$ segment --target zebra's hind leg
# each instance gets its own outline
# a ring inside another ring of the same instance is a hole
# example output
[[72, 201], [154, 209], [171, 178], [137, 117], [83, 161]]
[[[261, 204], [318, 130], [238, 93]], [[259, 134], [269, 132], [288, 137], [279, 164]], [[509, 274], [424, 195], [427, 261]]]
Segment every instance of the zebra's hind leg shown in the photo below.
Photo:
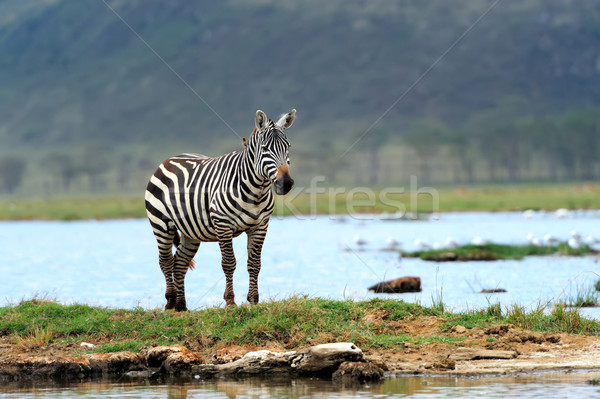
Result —
[[174, 285], [176, 292], [176, 298], [175, 309], [178, 311], [183, 311], [187, 310], [185, 295], [185, 289], [184, 284], [185, 276], [192, 260], [199, 248], [200, 242], [189, 238], [182, 234], [181, 242], [176, 251], [174, 261], [173, 275]]
[[248, 232], [248, 244], [247, 242], [248, 258], [247, 267], [249, 275], [249, 289], [247, 297], [248, 302], [255, 305], [259, 300], [258, 281], [258, 277], [261, 267], [261, 254], [262, 248], [266, 234], [267, 226]]
[[165, 308], [166, 310], [175, 308], [177, 292], [174, 285], [173, 277], [174, 259], [172, 251], [172, 247], [174, 238], [174, 232], [162, 231], [155, 229], [154, 233], [157, 241], [159, 253], [159, 266], [165, 278], [166, 286], [165, 297], [167, 301]]

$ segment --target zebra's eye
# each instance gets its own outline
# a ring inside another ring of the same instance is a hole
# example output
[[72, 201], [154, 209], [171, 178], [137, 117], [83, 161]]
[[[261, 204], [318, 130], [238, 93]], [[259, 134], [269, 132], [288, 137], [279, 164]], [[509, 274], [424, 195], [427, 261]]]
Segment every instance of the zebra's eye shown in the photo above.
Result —
[[267, 145], [263, 145], [261, 146], [262, 152], [269, 152], [269, 149]]

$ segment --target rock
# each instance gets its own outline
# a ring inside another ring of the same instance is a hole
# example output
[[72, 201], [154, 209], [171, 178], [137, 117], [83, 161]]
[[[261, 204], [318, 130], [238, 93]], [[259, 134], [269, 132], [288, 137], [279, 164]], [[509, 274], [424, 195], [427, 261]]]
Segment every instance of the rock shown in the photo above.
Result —
[[405, 276], [397, 279], [380, 282], [368, 288], [368, 290], [374, 291], [376, 293], [398, 293], [417, 292], [421, 292], [421, 279], [418, 277]]
[[479, 292], [482, 293], [506, 293], [507, 291], [506, 289], [500, 288], [495, 288], [491, 289], [483, 289]]
[[82, 342], [81, 341], [80, 346], [85, 348], [92, 349], [96, 347], [97, 346], [91, 343], [86, 342]]
[[123, 374], [129, 371], [138, 371], [146, 369], [146, 359], [141, 353], [123, 352], [116, 352], [114, 353], [97, 353], [85, 355], [83, 357], [89, 364], [90, 367], [93, 374], [99, 374], [104, 376], [120, 374]]
[[[170, 377], [193, 378], [234, 375], [241, 376], [280, 374], [331, 374], [344, 362], [349, 361], [354, 362], [363, 360], [363, 352], [352, 343], [335, 343], [315, 346], [301, 352], [277, 352], [262, 350], [246, 353], [243, 357], [233, 362], [222, 364], [204, 364], [201, 356], [182, 346], [162, 346], [147, 348], [138, 353], [127, 352], [86, 354], [78, 358], [61, 357], [21, 356], [5, 358], [0, 365], [0, 381], [28, 380], [36, 378], [50, 378], [58, 380], [64, 380], [94, 377], [126, 376], [132, 378], [154, 378], [161, 375]], [[373, 369], [365, 366], [352, 372], [346, 372], [365, 379]]]
[[140, 353], [145, 356], [147, 363], [149, 367], [161, 367], [163, 363], [171, 354], [180, 352], [188, 349], [184, 347], [179, 345], [175, 345], [171, 346], [159, 346], [143, 349]]
[[455, 325], [457, 326], [453, 326], [450, 330], [450, 332], [457, 334], [463, 334], [467, 332], [467, 328], [463, 326], [459, 325]]
[[433, 370], [431, 369], [443, 371], [444, 370], [454, 370], [456, 367], [456, 362], [455, 360], [450, 358], [451, 357], [446, 357], [434, 361], [431, 363], [427, 363], [422, 367], [427, 370]]
[[449, 360], [458, 361], [466, 361], [486, 359], [512, 359], [517, 357], [517, 351], [501, 350], [488, 350], [484, 349], [462, 348], [458, 348], [449, 356]]
[[301, 373], [314, 373], [318, 374], [330, 372], [338, 368], [341, 363], [348, 361], [359, 361], [363, 360], [363, 353], [357, 346], [352, 343], [331, 343], [329, 344], [323, 344], [314, 346], [305, 351], [298, 354], [292, 358], [291, 367]]
[[139, 371], [129, 371], [124, 374], [126, 376], [133, 379], [149, 379], [154, 377], [157, 373], [150, 370], [141, 370]]
[[434, 369], [445, 370], [453, 370], [456, 368], [456, 364], [455, 360], [448, 357], [449, 358], [441, 359], [437, 360], [433, 362], [433, 365], [432, 365]]
[[490, 335], [498, 335], [502, 336], [506, 334], [509, 330], [514, 329], [514, 326], [513, 326], [509, 324], [504, 324], [506, 325], [499, 325], [493, 326], [485, 330], [485, 334]]
[[358, 382], [362, 383], [366, 382], [377, 381], [383, 378], [384, 374], [384, 370], [375, 364], [363, 362], [343, 362], [333, 374], [331, 378], [335, 381], [350, 382]]
[[160, 370], [161, 372], [171, 376], [182, 375], [186, 375], [190, 373], [192, 369], [192, 366], [203, 363], [202, 357], [195, 353], [184, 347], [179, 347], [180, 351], [175, 351], [168, 355], [166, 359], [162, 363]]
[[90, 366], [85, 360], [67, 357], [29, 356], [22, 356], [13, 359], [3, 366], [2, 373], [3, 377], [8, 377], [14, 380], [27, 380], [43, 378], [50, 378], [58, 380], [70, 380], [83, 378], [89, 374], [90, 370]]
[[229, 363], [240, 359], [246, 354], [255, 350], [251, 349], [237, 345], [233, 345], [228, 347], [217, 350], [216, 354], [213, 359], [214, 359], [214, 363], [219, 364]]
[[[261, 350], [247, 353], [240, 359], [232, 362], [214, 366], [214, 371], [219, 374], [252, 375], [274, 373], [288, 373], [292, 371], [290, 365], [292, 358], [296, 355], [296, 351], [284, 352], [274, 352], [267, 350]], [[207, 370], [202, 370], [202, 368], [194, 368], [198, 373], [206, 373]], [[208, 371], [212, 372], [212, 369]]]

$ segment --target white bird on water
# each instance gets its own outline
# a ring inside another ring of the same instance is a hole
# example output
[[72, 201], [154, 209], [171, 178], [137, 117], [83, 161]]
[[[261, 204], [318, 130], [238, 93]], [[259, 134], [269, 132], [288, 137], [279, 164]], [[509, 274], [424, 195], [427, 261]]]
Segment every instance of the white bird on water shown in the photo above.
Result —
[[542, 244], [541, 240], [537, 237], [535, 237], [532, 233], [528, 233], [526, 237], [528, 241], [531, 245], [538, 246], [542, 246]]
[[530, 219], [535, 215], [535, 211], [530, 209], [528, 209], [524, 211], [523, 214], [522, 214], [525, 219]]
[[368, 241], [358, 235], [356, 235], [353, 240], [354, 242], [358, 247], [358, 248], [362, 250], [368, 243]]
[[415, 246], [419, 248], [419, 250], [421, 250], [430, 249], [431, 247], [424, 239], [420, 238], [416, 238], [413, 242]]
[[445, 240], [446, 245], [450, 248], [455, 248], [459, 246], [459, 244], [457, 240], [453, 237], [447, 237]]
[[388, 248], [391, 249], [396, 249], [400, 244], [401, 243], [389, 235], [386, 239], [386, 243]]
[[547, 245], [553, 246], [559, 243], [560, 240], [554, 236], [549, 233], [546, 233], [543, 238]]
[[568, 241], [567, 243], [570, 248], [576, 250], [581, 248], [582, 246], [582, 245], [581, 241], [573, 237], [571, 237]]
[[471, 243], [472, 245], [481, 246], [485, 245], [489, 243], [489, 241], [481, 237], [477, 236], [471, 240]]
[[554, 216], [558, 218], [564, 218], [568, 216], [569, 216], [570, 212], [568, 209], [564, 208], [559, 208], [554, 212]]

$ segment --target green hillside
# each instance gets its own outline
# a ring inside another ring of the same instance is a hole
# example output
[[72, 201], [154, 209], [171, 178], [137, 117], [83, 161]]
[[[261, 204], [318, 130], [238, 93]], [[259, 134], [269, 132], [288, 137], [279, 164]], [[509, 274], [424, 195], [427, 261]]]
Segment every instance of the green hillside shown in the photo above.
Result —
[[[240, 147], [239, 139], [252, 129], [254, 110], [261, 108], [273, 117], [294, 107], [298, 110], [297, 122], [289, 134], [293, 144], [292, 165], [296, 180], [305, 185], [314, 175], [326, 175], [330, 184], [403, 184], [412, 173], [429, 183], [455, 183], [544, 180], [595, 180], [600, 174], [599, 150], [600, 60], [600, 1], [573, 2], [564, 0], [445, 1], [253, 1], [64, 0], [0, 0], [0, 193], [19, 196], [76, 194], [84, 192], [138, 192], [157, 163], [167, 156], [186, 150], [214, 155]], [[359, 136], [377, 120], [369, 134], [346, 152]]]

